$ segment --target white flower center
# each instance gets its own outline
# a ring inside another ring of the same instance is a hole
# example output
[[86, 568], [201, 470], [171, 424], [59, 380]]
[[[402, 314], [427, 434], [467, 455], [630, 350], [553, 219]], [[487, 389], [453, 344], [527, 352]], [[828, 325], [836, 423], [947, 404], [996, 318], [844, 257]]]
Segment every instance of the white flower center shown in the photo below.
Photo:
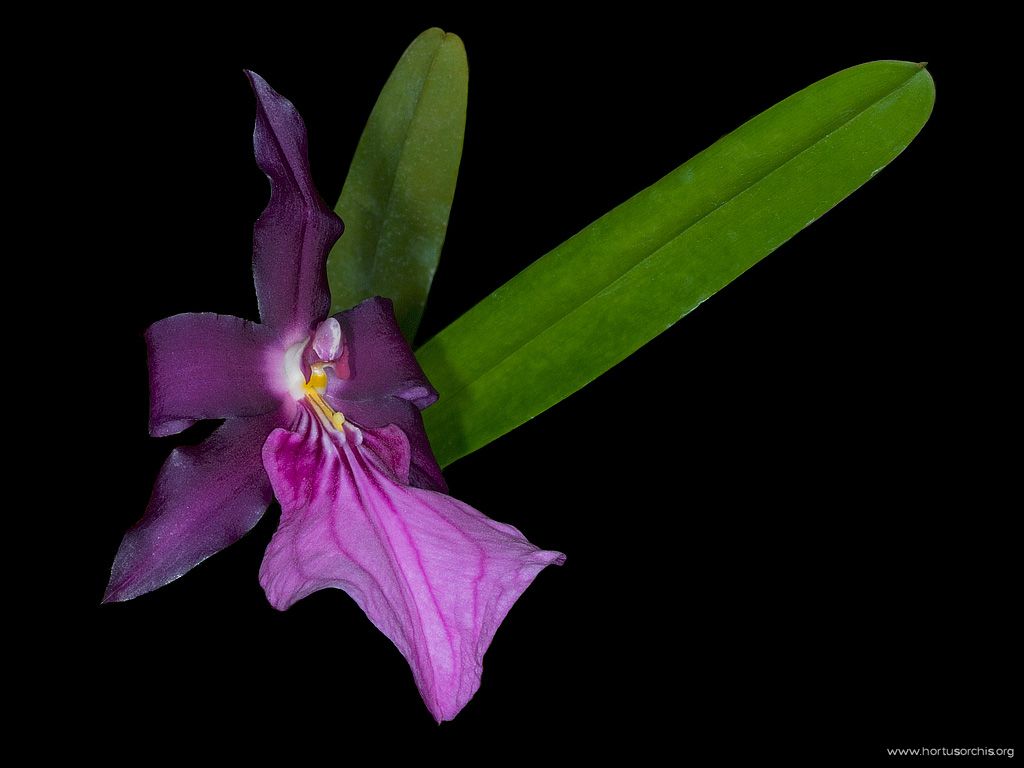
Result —
[[306, 397], [306, 380], [302, 370], [302, 359], [304, 350], [308, 343], [308, 338], [293, 345], [285, 352], [283, 361], [285, 378], [289, 393], [295, 400], [300, 401]]

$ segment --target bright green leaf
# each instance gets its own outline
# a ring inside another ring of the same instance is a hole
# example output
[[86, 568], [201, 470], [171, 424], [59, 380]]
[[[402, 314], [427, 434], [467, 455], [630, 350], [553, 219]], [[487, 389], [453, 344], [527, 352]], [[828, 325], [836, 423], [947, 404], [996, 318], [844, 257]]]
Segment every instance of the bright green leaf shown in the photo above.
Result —
[[638, 349], [861, 186], [905, 149], [927, 120], [934, 102], [934, 85], [923, 65], [883, 60], [846, 69], [812, 85], [757, 116], [532, 264], [424, 345], [417, 356], [441, 399], [424, 413], [429, 438], [442, 467], [479, 448], [562, 400]]
[[402, 331], [411, 342], [417, 330], [444, 240], [462, 152], [468, 87], [468, 68], [464, 47], [458, 36], [433, 28], [419, 35], [407, 49], [384, 86], [360, 140], [336, 208], [347, 229], [330, 254], [327, 267], [332, 299], [332, 312], [343, 311], [373, 294], [392, 298]]

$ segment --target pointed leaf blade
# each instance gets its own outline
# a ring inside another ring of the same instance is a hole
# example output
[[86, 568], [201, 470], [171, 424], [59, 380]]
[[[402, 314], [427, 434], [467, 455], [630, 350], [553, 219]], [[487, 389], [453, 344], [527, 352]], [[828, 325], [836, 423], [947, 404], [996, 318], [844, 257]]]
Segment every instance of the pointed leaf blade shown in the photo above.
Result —
[[844, 70], [814, 84], [765, 111], [548, 253], [430, 340], [416, 354], [441, 398], [424, 413], [428, 436], [442, 467], [490, 442], [573, 393], [649, 341], [861, 186], [905, 149], [929, 118], [934, 98], [934, 82], [921, 64], [879, 60]]
[[344, 221], [347, 229], [330, 254], [327, 267], [332, 297], [332, 313], [343, 311], [376, 294], [392, 299], [402, 332], [411, 341], [416, 332], [444, 240], [462, 152], [468, 87], [468, 67], [464, 47], [458, 36], [433, 28], [419, 35], [407, 49], [384, 86], [360, 140], [335, 211]]

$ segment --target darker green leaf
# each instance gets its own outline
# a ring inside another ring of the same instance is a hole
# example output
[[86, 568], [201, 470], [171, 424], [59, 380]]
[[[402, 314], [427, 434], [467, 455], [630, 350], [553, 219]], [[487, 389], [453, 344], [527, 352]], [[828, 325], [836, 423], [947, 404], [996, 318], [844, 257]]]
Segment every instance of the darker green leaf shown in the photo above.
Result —
[[327, 267], [332, 297], [332, 312], [343, 311], [369, 296], [380, 295], [393, 299], [397, 319], [407, 339], [414, 339], [445, 237], [463, 146], [468, 82], [468, 68], [463, 44], [457, 36], [435, 28], [422, 33], [405, 52], [381, 92], [361, 138], [335, 210], [345, 222], [346, 231], [329, 256]]

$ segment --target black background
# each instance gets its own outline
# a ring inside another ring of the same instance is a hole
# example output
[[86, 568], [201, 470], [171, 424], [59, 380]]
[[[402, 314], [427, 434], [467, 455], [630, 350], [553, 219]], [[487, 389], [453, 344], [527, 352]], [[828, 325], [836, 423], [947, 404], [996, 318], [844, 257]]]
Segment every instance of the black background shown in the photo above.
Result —
[[[76, 544], [85, 561], [69, 588], [75, 610], [55, 609], [69, 670], [42, 692], [40, 714], [57, 722], [90, 723], [93, 740], [112, 749], [131, 735], [173, 747], [212, 737], [214, 744], [336, 750], [339, 761], [357, 744], [476, 753], [478, 746], [552, 756], [625, 748], [634, 759], [659, 748], [683, 757], [780, 755], [796, 763], [850, 756], [861, 762], [880, 758], [883, 746], [1006, 745], [1019, 636], [1009, 626], [1018, 602], [1009, 577], [1019, 549], [1008, 528], [1020, 502], [1004, 495], [1012, 463], [996, 439], [1012, 429], [1007, 371], [1012, 310], [997, 258], [956, 177], [963, 135], [981, 97], [948, 25], [893, 20], [880, 31], [860, 18], [836, 19], [793, 34], [778, 22], [620, 11], [562, 22], [544, 16], [433, 12], [248, 19], [215, 30], [196, 19], [169, 19], [113, 41], [91, 40], [65, 81], [78, 93], [66, 122], [90, 125], [75, 176], [105, 191], [85, 226], [81, 270], [102, 344], [87, 343], [96, 431], [79, 443], [89, 511]], [[435, 24], [464, 39], [471, 68], [465, 151], [445, 249], [419, 339], [424, 341], [537, 257], [747, 119], [798, 89], [847, 66], [878, 58], [929, 60], [938, 95], [933, 117], [906, 153], [851, 198], [594, 384], [446, 471], [452, 494], [569, 557], [565, 567], [546, 569], [512, 611], [487, 654], [482, 689], [454, 722], [436, 726], [422, 705], [404, 661], [343, 593], [322, 591], [282, 615], [268, 607], [255, 575], [278, 516], [276, 505], [246, 539], [156, 593], [114, 606], [98, 606], [120, 536], [143, 510], [156, 472], [172, 446], [199, 439], [209, 427], [159, 441], [146, 435], [145, 326], [178, 311], [211, 311], [257, 318], [251, 282], [251, 229], [268, 191], [251, 155], [252, 97], [241, 70], [252, 67], [295, 103], [307, 121], [314, 177], [326, 201], [336, 200], [361, 129], [391, 68], [414, 35]]]

